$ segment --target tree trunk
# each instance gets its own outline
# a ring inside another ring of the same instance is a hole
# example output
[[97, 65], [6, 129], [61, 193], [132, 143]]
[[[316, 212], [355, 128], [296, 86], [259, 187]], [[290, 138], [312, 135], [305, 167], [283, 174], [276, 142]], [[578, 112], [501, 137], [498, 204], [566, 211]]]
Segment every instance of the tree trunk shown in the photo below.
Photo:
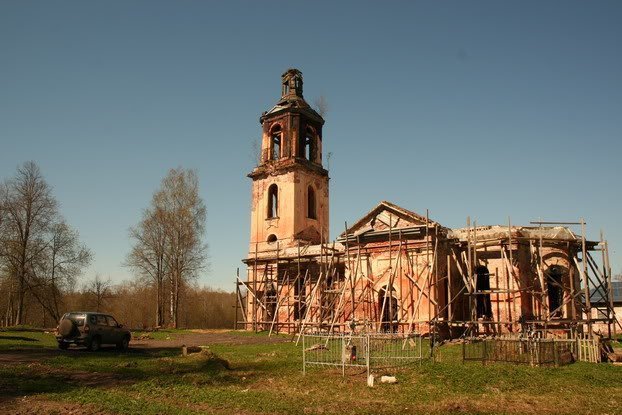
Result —
[[23, 320], [24, 296], [25, 292], [24, 283], [25, 283], [23, 273], [20, 273], [19, 279], [18, 292], [18, 297], [17, 312], [15, 318], [14, 325], [21, 325]]
[[175, 303], [174, 294], [174, 288], [175, 282], [174, 284], [175, 279], [171, 273], [170, 282], [170, 300], [169, 321], [169, 325], [172, 327], [176, 327], [174, 326], [175, 318], [175, 312], [174, 307]]
[[175, 315], [174, 328], [178, 328], [179, 322], [179, 288], [180, 282], [178, 277], [176, 278], [175, 291]]
[[155, 324], [156, 328], [161, 326], [162, 316], [162, 289], [162, 285], [160, 277], [159, 276], [156, 285], [156, 289], [157, 293], [156, 294], [157, 299], [156, 304], [156, 319]]

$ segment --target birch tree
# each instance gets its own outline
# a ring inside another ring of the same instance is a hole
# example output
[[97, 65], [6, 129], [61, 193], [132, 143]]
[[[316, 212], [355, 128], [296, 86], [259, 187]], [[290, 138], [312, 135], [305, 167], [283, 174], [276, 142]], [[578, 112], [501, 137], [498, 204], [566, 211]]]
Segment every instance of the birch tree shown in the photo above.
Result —
[[[138, 273], [139, 277], [149, 283], [153, 283], [155, 287], [156, 295], [155, 327], [160, 327], [164, 325], [165, 305], [165, 284], [167, 272], [166, 264], [164, 258], [167, 240], [166, 235], [166, 224], [164, 212], [156, 207], [145, 210], [141, 221], [137, 226], [130, 228], [130, 237], [136, 242], [129, 254], [125, 264], [133, 269]], [[155, 201], [151, 203], [155, 206]]]
[[157, 299], [156, 322], [160, 326], [163, 322], [164, 295], [168, 296], [168, 315], [169, 325], [176, 328], [179, 323], [179, 312], [183, 289], [196, 279], [199, 272], [205, 268], [207, 259], [207, 246], [203, 241], [205, 233], [206, 207], [199, 195], [199, 185], [196, 171], [179, 168], [170, 170], [153, 196], [150, 208], [146, 210], [140, 223], [134, 228], [130, 228], [130, 235], [135, 244], [128, 256], [126, 263], [137, 271], [139, 276], [149, 278], [156, 286]]

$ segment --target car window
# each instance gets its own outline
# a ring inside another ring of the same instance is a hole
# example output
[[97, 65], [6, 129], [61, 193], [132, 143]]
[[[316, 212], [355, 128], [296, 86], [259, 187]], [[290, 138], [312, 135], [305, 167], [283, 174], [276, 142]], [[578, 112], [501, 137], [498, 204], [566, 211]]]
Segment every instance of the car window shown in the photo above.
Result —
[[106, 318], [106, 316], [101, 315], [97, 315], [97, 325], [102, 325], [104, 326], [108, 325]]
[[112, 327], [117, 327], [117, 325], [118, 325], [116, 321], [113, 317], [109, 316], [107, 316], [108, 321], [108, 325]]
[[91, 315], [90, 314], [89, 319], [90, 324], [96, 324], [97, 320], [96, 316], [95, 315]]
[[72, 320], [78, 326], [83, 326], [85, 321], [85, 317], [87, 317], [83, 314], [73, 313], [67, 313], [64, 318], [66, 318]]

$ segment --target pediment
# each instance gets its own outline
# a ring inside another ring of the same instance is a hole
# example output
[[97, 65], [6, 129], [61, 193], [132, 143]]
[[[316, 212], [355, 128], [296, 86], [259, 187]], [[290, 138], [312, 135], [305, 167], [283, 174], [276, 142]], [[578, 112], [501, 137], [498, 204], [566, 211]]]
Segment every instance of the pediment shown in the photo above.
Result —
[[[417, 226], [426, 226], [426, 217], [400, 207], [389, 202], [383, 201], [348, 229], [348, 234], [353, 235], [360, 235], [372, 231], [378, 231], [391, 229], [410, 228]], [[427, 224], [435, 224], [434, 221], [428, 220]], [[345, 236], [345, 231], [342, 235]]]

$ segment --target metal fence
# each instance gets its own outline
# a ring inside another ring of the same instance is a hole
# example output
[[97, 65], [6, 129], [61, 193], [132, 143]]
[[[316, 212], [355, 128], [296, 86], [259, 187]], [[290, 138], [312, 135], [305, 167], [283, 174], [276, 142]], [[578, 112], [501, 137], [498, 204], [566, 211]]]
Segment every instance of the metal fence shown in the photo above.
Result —
[[552, 339], [529, 338], [486, 338], [484, 339], [465, 339], [462, 346], [462, 355], [463, 361], [480, 361], [484, 364], [488, 362], [504, 362], [520, 364], [528, 364], [533, 366], [550, 365], [562, 365], [570, 363], [576, 360], [596, 362], [593, 357], [598, 353], [593, 350], [598, 350], [598, 342], [591, 339]]
[[406, 335], [390, 334], [303, 334], [303, 372], [305, 374], [308, 366], [314, 366], [340, 368], [345, 376], [346, 368], [358, 368], [366, 370], [368, 376], [373, 370], [398, 367], [407, 365], [421, 361], [423, 357], [421, 336], [417, 334]]

